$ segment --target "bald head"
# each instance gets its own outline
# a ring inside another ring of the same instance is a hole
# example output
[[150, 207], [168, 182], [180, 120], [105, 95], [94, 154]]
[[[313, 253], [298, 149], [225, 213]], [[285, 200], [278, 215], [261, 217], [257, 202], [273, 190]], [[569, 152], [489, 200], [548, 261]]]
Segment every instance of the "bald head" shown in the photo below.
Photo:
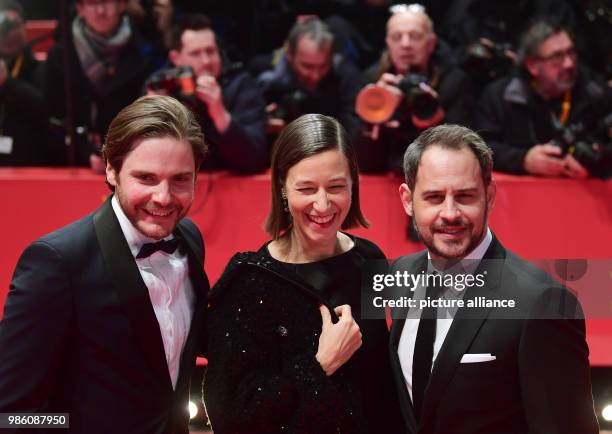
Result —
[[436, 46], [437, 38], [433, 30], [433, 23], [422, 7], [414, 5], [408, 5], [394, 13], [387, 22], [387, 31], [386, 42], [391, 62], [397, 73], [404, 74], [411, 72], [423, 72], [427, 70], [430, 58]]

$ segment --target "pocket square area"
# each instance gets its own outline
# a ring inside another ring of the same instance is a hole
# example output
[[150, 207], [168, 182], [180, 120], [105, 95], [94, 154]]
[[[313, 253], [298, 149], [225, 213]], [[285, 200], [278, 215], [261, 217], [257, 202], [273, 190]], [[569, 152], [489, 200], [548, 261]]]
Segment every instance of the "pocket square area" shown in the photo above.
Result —
[[493, 355], [489, 353], [471, 354], [467, 354], [467, 353], [462, 356], [460, 363], [479, 363], [488, 362], [496, 360], [496, 356]]

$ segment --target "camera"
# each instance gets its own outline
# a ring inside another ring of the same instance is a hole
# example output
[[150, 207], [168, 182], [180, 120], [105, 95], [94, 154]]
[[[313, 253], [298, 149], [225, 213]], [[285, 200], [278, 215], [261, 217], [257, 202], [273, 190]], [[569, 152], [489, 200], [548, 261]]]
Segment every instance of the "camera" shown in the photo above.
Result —
[[178, 67], [163, 70], [153, 75], [146, 83], [146, 88], [152, 91], [157, 92], [162, 91], [169, 95], [175, 95], [190, 96], [195, 93], [195, 77], [192, 68], [188, 66], [180, 66]]
[[397, 86], [382, 86], [375, 84], [368, 85], [361, 90], [358, 95], [356, 101], [356, 112], [364, 121], [375, 124], [383, 123], [388, 121], [399, 106], [403, 100], [408, 110], [409, 108], [418, 119], [429, 119], [435, 114], [438, 109], [439, 105], [438, 99], [420, 87], [422, 83], [429, 84], [426, 76], [416, 73], [409, 73], [402, 77]]
[[514, 65], [513, 59], [508, 56], [507, 52], [512, 50], [512, 46], [507, 43], [498, 43], [488, 39], [480, 38], [466, 47], [464, 69], [472, 76], [484, 81], [490, 81], [502, 76], [509, 72]]
[[429, 84], [427, 77], [421, 74], [413, 73], [409, 73], [404, 76], [398, 85], [399, 89], [402, 90], [405, 99], [412, 108], [412, 110], [416, 117], [422, 119], [428, 119], [432, 117], [438, 108], [438, 100], [428, 92], [424, 91], [421, 87], [421, 83]]
[[285, 94], [283, 94], [276, 108], [268, 114], [270, 118], [274, 118], [281, 119], [287, 123], [292, 121], [301, 115], [308, 112], [307, 106], [311, 103], [309, 103], [310, 97], [306, 92], [300, 89], [295, 89]]
[[[612, 153], [610, 144], [601, 144], [585, 133], [584, 125], [580, 122], [565, 126], [555, 123], [556, 136], [551, 142], [562, 150], [562, 156], [569, 154], [573, 156], [580, 164], [584, 166], [591, 175], [595, 176], [606, 177], [605, 172], [609, 170], [609, 165], [612, 160]], [[601, 126], [605, 126], [606, 120], [611, 124], [607, 127], [612, 127], [612, 115], [608, 115]]]

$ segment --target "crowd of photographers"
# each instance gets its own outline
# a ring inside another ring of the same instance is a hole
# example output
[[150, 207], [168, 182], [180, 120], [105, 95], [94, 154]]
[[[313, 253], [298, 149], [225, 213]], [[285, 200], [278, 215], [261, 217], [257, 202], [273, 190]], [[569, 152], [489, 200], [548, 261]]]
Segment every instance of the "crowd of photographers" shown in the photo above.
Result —
[[[212, 151], [203, 170], [230, 170], [241, 175], [266, 170], [271, 143], [284, 125], [304, 113], [320, 113], [336, 117], [348, 131], [358, 151], [360, 169], [367, 174], [400, 170], [402, 150], [424, 129], [443, 123], [459, 123], [479, 130], [493, 149], [496, 169], [507, 173], [576, 178], [612, 177], [612, 1], [537, 0], [492, 2], [481, 0], [427, 1], [422, 4], [396, 4], [387, 0], [297, 1], [291, 8], [287, 2], [211, 2], [207, 4], [177, 0], [76, 0], [71, 18], [60, 30], [45, 62], [36, 61], [26, 40], [24, 8], [17, 0], [0, 0], [0, 166], [43, 166], [75, 164], [103, 171], [99, 150], [110, 120], [123, 108], [145, 92], [174, 95], [196, 114]], [[68, 142], [77, 152], [69, 159]], [[282, 42], [270, 34], [284, 35]]]

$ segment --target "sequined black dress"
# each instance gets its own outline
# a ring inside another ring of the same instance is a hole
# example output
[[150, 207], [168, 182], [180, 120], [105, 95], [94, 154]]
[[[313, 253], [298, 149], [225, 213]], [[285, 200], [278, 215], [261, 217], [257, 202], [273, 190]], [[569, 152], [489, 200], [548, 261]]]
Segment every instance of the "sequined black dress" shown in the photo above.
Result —
[[[232, 258], [220, 280], [211, 292], [207, 329], [209, 333], [209, 363], [203, 386], [205, 403], [215, 434], [258, 433], [395, 433], [400, 419], [389, 363], [387, 342], [388, 338], [385, 320], [363, 320], [359, 317], [361, 289], [361, 267], [367, 260], [385, 258], [379, 248], [365, 239], [354, 237], [355, 246], [346, 253], [314, 263], [304, 264], [290, 264], [277, 261], [271, 257], [265, 244], [258, 252], [240, 253]], [[315, 359], [321, 327], [321, 319], [318, 307], [321, 303], [331, 306], [350, 304], [363, 336], [363, 345], [347, 363], [328, 378]]]

